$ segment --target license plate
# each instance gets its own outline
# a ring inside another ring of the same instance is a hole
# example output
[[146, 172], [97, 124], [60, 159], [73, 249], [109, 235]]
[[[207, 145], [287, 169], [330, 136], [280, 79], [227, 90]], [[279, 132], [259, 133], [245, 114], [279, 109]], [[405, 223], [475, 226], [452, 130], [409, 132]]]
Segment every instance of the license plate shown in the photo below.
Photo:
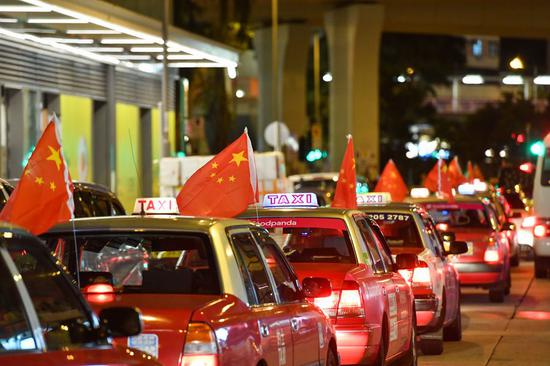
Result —
[[136, 336], [128, 338], [128, 347], [134, 348], [158, 358], [158, 336], [155, 334], [143, 334]]

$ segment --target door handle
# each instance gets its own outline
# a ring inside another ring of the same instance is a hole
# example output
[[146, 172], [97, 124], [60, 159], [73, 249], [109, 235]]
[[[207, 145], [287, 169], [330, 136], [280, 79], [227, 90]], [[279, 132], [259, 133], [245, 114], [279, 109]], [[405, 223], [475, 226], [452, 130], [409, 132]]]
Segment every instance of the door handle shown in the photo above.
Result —
[[385, 297], [387, 295], [386, 288], [384, 287], [382, 287], [382, 292]]
[[399, 293], [400, 290], [398, 286], [395, 287], [395, 292], [398, 293]]
[[299, 330], [299, 324], [298, 319], [294, 318], [292, 318], [290, 322], [292, 330], [297, 331]]
[[270, 333], [269, 329], [269, 325], [260, 323], [262, 324], [259, 325], [260, 331], [260, 333], [262, 337], [268, 337]]

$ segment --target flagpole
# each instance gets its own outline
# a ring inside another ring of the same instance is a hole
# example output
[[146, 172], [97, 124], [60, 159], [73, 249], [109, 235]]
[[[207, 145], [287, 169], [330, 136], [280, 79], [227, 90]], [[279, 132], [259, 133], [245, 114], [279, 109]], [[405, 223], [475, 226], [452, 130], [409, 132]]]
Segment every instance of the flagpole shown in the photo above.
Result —
[[441, 195], [441, 157], [438, 153], [438, 195]]

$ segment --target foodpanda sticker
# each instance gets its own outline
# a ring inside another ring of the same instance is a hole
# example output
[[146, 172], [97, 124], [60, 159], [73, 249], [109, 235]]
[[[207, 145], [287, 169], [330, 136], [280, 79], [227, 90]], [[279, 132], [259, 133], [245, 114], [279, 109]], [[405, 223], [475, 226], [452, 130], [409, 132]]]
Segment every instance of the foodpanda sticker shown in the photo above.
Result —
[[389, 309], [390, 317], [395, 317], [397, 314], [397, 308], [396, 295], [395, 293], [391, 293], [389, 294], [388, 295]]
[[279, 329], [277, 331], [277, 339], [278, 351], [279, 365], [286, 365], [286, 350], [285, 339], [283, 330]]
[[324, 335], [323, 328], [322, 324], [318, 323], [317, 324], [318, 331], [319, 343], [320, 347], [323, 348], [324, 346]]

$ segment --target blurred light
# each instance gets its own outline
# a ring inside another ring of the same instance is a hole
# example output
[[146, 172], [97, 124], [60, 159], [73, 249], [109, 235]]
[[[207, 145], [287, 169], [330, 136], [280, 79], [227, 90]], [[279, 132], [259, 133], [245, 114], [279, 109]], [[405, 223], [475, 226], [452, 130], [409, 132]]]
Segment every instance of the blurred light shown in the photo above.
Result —
[[326, 72], [322, 77], [322, 80], [326, 82], [331, 82], [333, 79], [332, 74], [330, 72]]
[[410, 75], [414, 74], [415, 70], [411, 67], [407, 67], [406, 69], [406, 73], [409, 75]]
[[545, 151], [545, 146], [543, 142], [543, 141], [539, 141], [541, 140], [535, 142], [530, 145], [530, 150], [531, 154], [538, 156], [543, 156]]
[[406, 78], [404, 75], [401, 75], [397, 76], [397, 82], [400, 83], [405, 83], [407, 79]]
[[479, 85], [484, 83], [484, 80], [482, 76], [480, 75], [465, 75], [462, 79], [462, 83], [469, 85]]
[[525, 163], [524, 163], [519, 166], [519, 170], [526, 173], [531, 174], [534, 170], [535, 167], [533, 163], [527, 162]]
[[142, 60], [140, 61], [150, 60], [151, 57], [148, 55], [113, 55], [113, 57], [115, 57], [121, 60]]
[[518, 75], [507, 75], [509, 76], [505, 76], [502, 80], [502, 83], [506, 85], [522, 85], [523, 83], [523, 77]]
[[28, 6], [6, 5], [2, 5], [4, 6], [0, 6], [0, 12], [26, 12], [24, 13], [33, 12], [50, 12], [51, 10], [46, 8], [35, 6]]
[[11, 18], [0, 18], [0, 23], [17, 23], [18, 21], [17, 19]]
[[493, 149], [489, 149], [491, 148], [487, 149], [486, 149], [484, 154], [485, 154], [486, 157], [490, 158], [494, 157], [494, 153]]
[[179, 151], [176, 153], [176, 157], [181, 158], [186, 156], [185, 152], [181, 151]]
[[163, 48], [161, 47], [131, 47], [130, 50], [130, 52], [135, 53], [148, 53], [163, 52]]
[[162, 64], [143, 63], [139, 63], [137, 67], [139, 70], [148, 73], [160, 73], [160, 72], [162, 69]]
[[506, 158], [507, 156], [507, 151], [503, 149], [503, 151], [502, 149], [499, 153], [499, 156], [502, 158]]
[[121, 47], [81, 47], [80, 49], [85, 51], [94, 52], [110, 52], [108, 53], [115, 52], [123, 52], [125, 48]]
[[536, 77], [535, 77], [533, 81], [535, 85], [550, 85], [550, 75], [540, 75]]
[[430, 192], [427, 188], [421, 187], [415, 187], [417, 188], [412, 188], [410, 192], [410, 196], [413, 198], [426, 198], [430, 196]]
[[52, 42], [68, 44], [91, 44], [95, 41], [92, 39], [70, 38], [55, 38], [45, 37], [44, 39]]
[[520, 57], [519, 56], [515, 56], [509, 63], [509, 66], [513, 69], [517, 70], [524, 69], [524, 64]]
[[81, 34], [98, 35], [116, 34], [120, 34], [122, 33], [114, 30], [104, 29], [70, 29], [65, 32], [68, 34], [79, 35]]
[[228, 77], [231, 79], [235, 79], [237, 76], [237, 72], [235, 67], [228, 67], [227, 70]]
[[448, 160], [450, 156], [450, 152], [449, 151], [444, 149], [440, 149], [435, 155], [436, 158], [441, 159]]
[[416, 152], [412, 151], [407, 151], [406, 153], [406, 157], [410, 159], [416, 158], [419, 155]]
[[105, 38], [100, 41], [101, 44], [151, 44], [156, 43], [152, 40], [141, 39], [135, 38]]
[[[167, 57], [168, 60], [187, 61], [185, 60], [201, 60], [202, 58], [203, 57], [187, 54], [169, 54]], [[157, 58], [157, 60], [163, 60], [164, 56], [163, 55], [159, 55], [155, 58]]]
[[517, 143], [524, 143], [525, 141], [525, 135], [520, 133], [520, 134], [517, 135], [516, 140]]
[[313, 149], [315, 150], [310, 150], [306, 156], [306, 160], [309, 162], [313, 162], [322, 159], [324, 156], [323, 152], [319, 149]]
[[235, 96], [240, 99], [241, 97], [242, 99], [245, 95], [245, 92], [241, 89], [237, 89], [235, 93]]

